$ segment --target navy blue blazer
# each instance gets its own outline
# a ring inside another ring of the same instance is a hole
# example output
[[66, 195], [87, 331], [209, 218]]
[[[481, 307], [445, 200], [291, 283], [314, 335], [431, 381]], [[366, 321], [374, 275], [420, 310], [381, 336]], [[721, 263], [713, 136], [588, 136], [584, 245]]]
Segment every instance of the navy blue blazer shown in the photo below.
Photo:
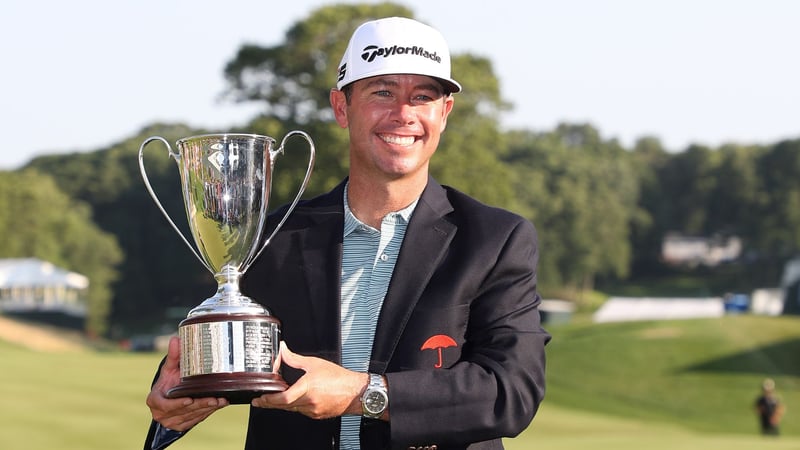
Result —
[[[476, 449], [502, 449], [501, 437], [517, 436], [529, 425], [543, 399], [545, 387], [545, 345], [551, 337], [541, 328], [537, 287], [538, 242], [534, 225], [516, 214], [483, 204], [430, 178], [411, 218], [379, 317], [369, 371], [385, 375], [388, 380], [390, 423], [362, 418], [362, 450], [397, 448]], [[269, 309], [282, 323], [282, 338], [295, 353], [341, 362], [339, 317], [343, 222], [344, 182], [328, 193], [300, 203], [243, 278], [242, 291]], [[340, 419], [315, 420], [296, 413], [251, 407], [245, 449], [337, 449]], [[290, 384], [302, 374], [285, 366], [282, 374]]]

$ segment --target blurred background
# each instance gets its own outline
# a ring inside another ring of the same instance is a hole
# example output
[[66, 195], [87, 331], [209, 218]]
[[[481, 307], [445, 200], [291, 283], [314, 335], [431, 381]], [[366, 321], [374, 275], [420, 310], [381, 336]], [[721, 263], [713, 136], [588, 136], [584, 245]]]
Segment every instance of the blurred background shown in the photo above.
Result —
[[[800, 133], [797, 123], [799, 63], [793, 56], [799, 37], [800, 4], [788, 1], [678, 2], [589, 1], [541, 2], [332, 2], [303, 0], [280, 6], [237, 0], [227, 2], [145, 1], [115, 5], [94, 1], [32, 3], [12, 0], [0, 26], [3, 97], [1, 132], [13, 141], [0, 154], [0, 293], [0, 395], [9, 407], [0, 408], [0, 448], [139, 448], [150, 417], [143, 401], [166, 341], [189, 310], [213, 293], [216, 284], [163, 218], [144, 188], [137, 164], [138, 148], [148, 136], [161, 135], [171, 142], [195, 134], [233, 130], [279, 137], [294, 129], [306, 130], [317, 143], [318, 160], [306, 197], [327, 191], [347, 174], [346, 135], [332, 122], [327, 100], [339, 59], [355, 26], [369, 18], [393, 15], [411, 16], [440, 29], [452, 45], [454, 77], [464, 85], [431, 169], [437, 180], [531, 219], [540, 232], [542, 316], [554, 339], [548, 347], [548, 398], [528, 431], [507, 443], [508, 448], [580, 449], [585, 448], [800, 448], [800, 425], [793, 409], [800, 405]], [[242, 448], [247, 409], [232, 406], [201, 425], [175, 448]], [[145, 160], [150, 180], [175, 221], [187, 232], [177, 170], [164, 149], [148, 149]], [[305, 151], [299, 143], [277, 162], [271, 206], [292, 200], [305, 168]], [[760, 436], [754, 403], [768, 377], [786, 408], [779, 438]]]

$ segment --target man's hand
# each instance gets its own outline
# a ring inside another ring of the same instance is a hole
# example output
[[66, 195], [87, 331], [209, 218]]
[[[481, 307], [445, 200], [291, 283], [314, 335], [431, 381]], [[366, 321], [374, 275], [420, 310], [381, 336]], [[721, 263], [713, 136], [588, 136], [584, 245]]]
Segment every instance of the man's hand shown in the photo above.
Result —
[[182, 398], [172, 399], [166, 398], [166, 392], [180, 382], [180, 341], [178, 337], [173, 337], [170, 341], [166, 360], [160, 371], [159, 376], [147, 397], [146, 404], [150, 409], [153, 419], [165, 427], [177, 431], [183, 432], [188, 430], [211, 415], [215, 411], [228, 405], [228, 401], [223, 398]]
[[315, 419], [322, 419], [340, 416], [346, 414], [361, 414], [360, 396], [368, 382], [368, 374], [351, 371], [321, 358], [301, 356], [290, 351], [285, 343], [281, 342], [281, 363], [306, 372], [297, 381], [284, 392], [266, 394], [252, 400], [252, 405], [257, 407], [279, 409], [298, 412]]

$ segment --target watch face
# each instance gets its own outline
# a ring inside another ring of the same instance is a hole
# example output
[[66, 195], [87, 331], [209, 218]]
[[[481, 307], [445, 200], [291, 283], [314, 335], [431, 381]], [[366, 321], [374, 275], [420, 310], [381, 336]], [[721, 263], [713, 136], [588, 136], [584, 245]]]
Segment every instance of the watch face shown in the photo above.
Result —
[[387, 399], [386, 395], [382, 392], [378, 391], [372, 391], [367, 394], [364, 400], [364, 408], [368, 411], [373, 414], [379, 414], [383, 412], [386, 407], [387, 403]]

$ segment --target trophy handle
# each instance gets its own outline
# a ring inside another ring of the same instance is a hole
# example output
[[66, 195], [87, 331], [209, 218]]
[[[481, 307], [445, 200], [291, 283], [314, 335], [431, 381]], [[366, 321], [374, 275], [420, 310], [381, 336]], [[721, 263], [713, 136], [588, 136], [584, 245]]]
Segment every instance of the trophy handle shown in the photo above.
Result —
[[176, 225], [162, 205], [152, 187], [146, 172], [143, 160], [143, 152], [145, 147], [151, 142], [157, 140], [162, 142], [168, 149], [169, 156], [178, 161], [181, 155], [173, 151], [168, 141], [161, 137], [157, 136], [153, 136], [145, 140], [141, 145], [139, 151], [139, 164], [140, 172], [147, 190], [161, 212], [183, 241], [195, 256], [211, 273], [215, 272], [204, 260], [190, 243], [181, 230]]
[[271, 160], [279, 153], [284, 154], [284, 146], [286, 142], [291, 136], [298, 135], [304, 138], [309, 145], [309, 161], [305, 176], [297, 194], [284, 215], [281, 220], [269, 236], [264, 242], [256, 254], [251, 258], [242, 271], [243, 272], [254, 262], [263, 251], [275, 235], [281, 228], [299, 201], [307, 186], [312, 172], [315, 160], [315, 146], [313, 141], [307, 133], [299, 130], [294, 130], [285, 135], [281, 142], [280, 146], [274, 150], [270, 150]]

